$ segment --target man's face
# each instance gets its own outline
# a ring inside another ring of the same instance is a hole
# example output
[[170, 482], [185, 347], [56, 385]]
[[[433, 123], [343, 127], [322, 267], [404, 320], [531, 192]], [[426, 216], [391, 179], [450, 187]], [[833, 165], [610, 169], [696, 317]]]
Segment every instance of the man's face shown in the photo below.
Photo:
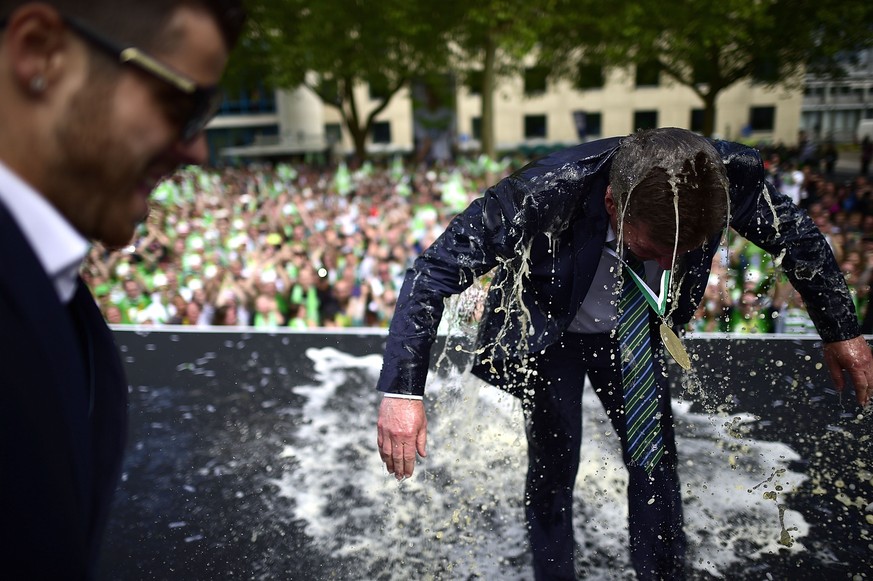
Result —
[[131, 299], [135, 299], [139, 297], [140, 293], [139, 285], [134, 280], [129, 280], [124, 283], [125, 289], [127, 296]]
[[[648, 234], [646, 225], [627, 222], [623, 226], [623, 244], [631, 253], [642, 261], [656, 261], [661, 268], [667, 270], [672, 270], [674, 260], [674, 247], [663, 247], [652, 242]], [[687, 252], [693, 249], [693, 247], [678, 247], [675, 253], [677, 259]]]
[[[49, 162], [51, 175], [46, 194], [83, 235], [114, 247], [124, 245], [131, 239], [136, 225], [148, 216], [149, 195], [156, 184], [182, 164], [198, 164], [206, 161], [207, 151], [203, 132], [184, 143], [179, 137], [184, 120], [180, 110], [186, 106], [185, 96], [172, 86], [133, 67], [119, 65], [121, 70], [111, 79], [95, 79], [93, 74], [85, 77], [79, 88], [71, 97], [55, 128], [56, 154]], [[217, 25], [205, 12], [183, 7], [177, 10], [168, 25], [178, 32], [178, 41], [165, 50], [152, 53], [156, 59], [202, 86], [218, 83], [227, 58], [227, 52]]]
[[121, 312], [119, 308], [111, 304], [106, 310], [105, 317], [108, 323], [113, 324], [122, 324], [122, 319]]
[[[619, 224], [618, 208], [612, 196], [611, 186], [606, 192], [605, 203], [613, 230], [620, 237], [625, 248], [642, 261], [656, 261], [660, 267], [666, 270], [672, 270], [674, 261], [674, 246], [662, 246], [651, 241], [648, 228], [645, 224], [623, 220]], [[676, 259], [694, 248], [681, 246], [675, 249], [675, 255]]]

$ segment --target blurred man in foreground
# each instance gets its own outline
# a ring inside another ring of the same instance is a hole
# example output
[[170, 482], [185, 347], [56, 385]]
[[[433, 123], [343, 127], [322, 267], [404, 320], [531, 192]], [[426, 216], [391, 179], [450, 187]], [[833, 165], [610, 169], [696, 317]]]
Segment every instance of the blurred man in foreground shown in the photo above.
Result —
[[152, 187], [182, 164], [200, 164], [208, 158], [203, 128], [216, 110], [218, 83], [244, 19], [240, 1], [198, 0], [48, 0], [41, 2], [0, 0], [0, 390], [0, 563], [22, 579], [96, 579], [99, 549], [120, 471], [126, 436], [126, 381], [112, 335], [77, 271], [92, 239], [117, 248], [130, 242], [136, 225], [147, 217]]

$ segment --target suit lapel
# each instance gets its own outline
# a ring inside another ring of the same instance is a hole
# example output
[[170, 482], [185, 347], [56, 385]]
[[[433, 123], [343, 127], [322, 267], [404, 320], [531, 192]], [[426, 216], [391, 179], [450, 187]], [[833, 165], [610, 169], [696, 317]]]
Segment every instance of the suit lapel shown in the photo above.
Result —
[[573, 246], [575, 254], [574, 271], [572, 278], [573, 287], [570, 306], [573, 316], [578, 311], [589, 289], [602, 253], [608, 229], [609, 219], [605, 208], [604, 199], [607, 183], [605, 176], [594, 175], [590, 186], [586, 186], [588, 197], [585, 203], [585, 209], [579, 220], [573, 227]]

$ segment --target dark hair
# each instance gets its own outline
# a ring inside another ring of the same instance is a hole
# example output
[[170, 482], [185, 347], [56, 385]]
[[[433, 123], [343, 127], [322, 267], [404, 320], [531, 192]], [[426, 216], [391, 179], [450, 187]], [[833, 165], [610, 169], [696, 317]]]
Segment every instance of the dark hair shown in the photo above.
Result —
[[[228, 51], [235, 46], [241, 34], [245, 20], [245, 12], [241, 0], [42, 0], [41, 3], [50, 5], [64, 15], [73, 17], [120, 43], [137, 46], [145, 50], [154, 49], [158, 43], [166, 42], [166, 38], [162, 37], [163, 28], [175, 10], [183, 6], [204, 9], [212, 15], [221, 30]], [[0, 19], [6, 18], [17, 8], [34, 2], [30, 0], [0, 0]]]
[[672, 247], [676, 239], [677, 214], [675, 205], [678, 199], [679, 247], [697, 247], [726, 226], [728, 207], [728, 183], [722, 158], [710, 141], [690, 131], [676, 128], [661, 128], [641, 131], [624, 138], [614, 158], [610, 174], [610, 184], [620, 217], [630, 223], [646, 225], [650, 241], [660, 246]]

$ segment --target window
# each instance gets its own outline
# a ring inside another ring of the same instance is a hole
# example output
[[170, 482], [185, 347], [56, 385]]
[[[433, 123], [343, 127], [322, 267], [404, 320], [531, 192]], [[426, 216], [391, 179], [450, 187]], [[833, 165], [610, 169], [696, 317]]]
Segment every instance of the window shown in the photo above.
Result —
[[644, 129], [652, 129], [658, 126], [658, 111], [636, 111], [634, 114], [634, 122], [633, 126], [635, 130]]
[[279, 130], [278, 126], [265, 126], [256, 128], [246, 127], [236, 127], [213, 129], [208, 130], [207, 137], [211, 149], [219, 150], [225, 147], [238, 147], [250, 145], [259, 141], [278, 140]]
[[390, 122], [383, 121], [381, 122], [375, 122], [372, 129], [372, 142], [378, 144], [387, 144], [391, 143], [391, 131]]
[[545, 138], [547, 134], [547, 124], [545, 115], [525, 115], [524, 120], [525, 138], [530, 139]]
[[594, 113], [589, 112], [587, 115], [587, 132], [589, 137], [600, 137], [602, 134], [602, 114], [598, 112]]
[[577, 69], [577, 76], [575, 80], [575, 88], [582, 90], [597, 89], [602, 88], [604, 84], [604, 71], [602, 66], [595, 64], [581, 63]]
[[600, 137], [602, 132], [602, 115], [598, 112], [574, 111], [573, 116], [574, 122], [576, 126], [578, 138], [582, 141], [588, 140], [594, 138]]
[[540, 95], [546, 92], [547, 86], [548, 69], [544, 67], [533, 67], [525, 69], [524, 77], [524, 92], [526, 96], [535, 96]]
[[603, 115], [599, 113], [588, 113], [588, 137], [599, 137], [603, 135]]
[[705, 110], [698, 108], [696, 109], [692, 109], [690, 113], [690, 118], [689, 129], [693, 132], [702, 133], [704, 130], [704, 120]]
[[753, 132], [754, 131], [771, 131], [774, 129], [775, 111], [775, 107], [771, 106], [762, 106], [758, 107], [751, 107], [749, 124]]
[[330, 144], [336, 143], [342, 140], [342, 129], [340, 123], [328, 123], [330, 124], [325, 124], [324, 131], [326, 141]]
[[227, 114], [245, 114], [272, 113], [276, 112], [275, 92], [262, 82], [258, 82], [253, 86], [238, 90], [224, 92], [220, 109], [220, 113]]
[[660, 69], [660, 65], [656, 62], [644, 62], [637, 65], [636, 70], [635, 83], [637, 87], [653, 87], [659, 85]]
[[481, 140], [482, 132], [482, 120], [481, 116], [476, 116], [471, 119], [472, 138], [476, 140]]
[[274, 142], [278, 141], [279, 131], [278, 124], [256, 128], [246, 127], [236, 127], [213, 129], [209, 129], [206, 133], [207, 142], [209, 151], [209, 163], [215, 164], [220, 162], [222, 149], [229, 147], [239, 147], [248, 146], [258, 142], [270, 141]]

